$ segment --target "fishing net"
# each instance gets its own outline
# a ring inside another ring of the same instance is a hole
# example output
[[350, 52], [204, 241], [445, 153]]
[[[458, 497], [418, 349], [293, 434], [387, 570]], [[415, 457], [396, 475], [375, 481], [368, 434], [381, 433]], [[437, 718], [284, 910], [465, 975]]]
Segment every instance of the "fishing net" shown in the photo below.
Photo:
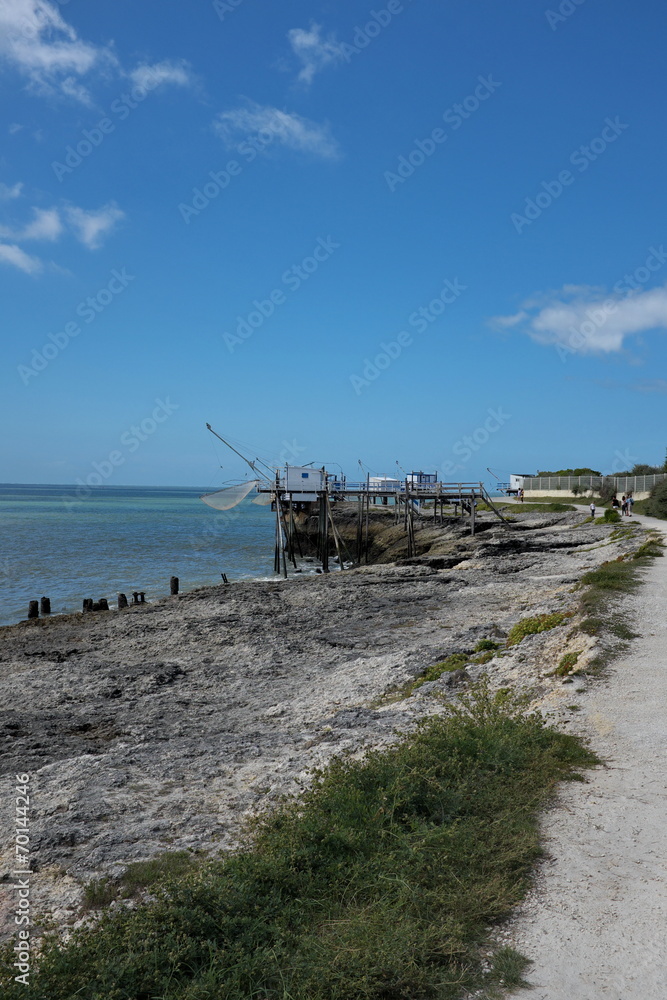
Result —
[[275, 493], [261, 493], [255, 498], [253, 498], [251, 502], [254, 504], [262, 506], [268, 506], [274, 501], [275, 497]]
[[224, 488], [215, 492], [202, 495], [200, 498], [203, 502], [214, 509], [223, 511], [231, 509], [241, 502], [256, 487], [260, 480], [251, 480], [240, 484]]

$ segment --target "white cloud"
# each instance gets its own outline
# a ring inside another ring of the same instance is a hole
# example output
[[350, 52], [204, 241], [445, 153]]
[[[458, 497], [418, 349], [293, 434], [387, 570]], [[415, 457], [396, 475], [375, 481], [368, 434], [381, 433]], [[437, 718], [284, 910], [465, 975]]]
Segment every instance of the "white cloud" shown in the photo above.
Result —
[[195, 80], [189, 65], [185, 60], [173, 61], [165, 60], [154, 64], [140, 64], [128, 74], [134, 83], [148, 91], [155, 89], [159, 86], [166, 84], [181, 86], [190, 86], [194, 84]]
[[11, 123], [8, 128], [9, 134], [13, 135], [24, 129], [25, 127], [24, 125], [17, 123]]
[[115, 202], [111, 202], [97, 210], [87, 211], [76, 206], [67, 206], [66, 210], [68, 221], [74, 230], [77, 237], [88, 249], [96, 249], [100, 247], [104, 239], [125, 215], [123, 211], [119, 209]]
[[528, 314], [522, 309], [517, 313], [512, 315], [495, 317], [494, 322], [499, 327], [506, 328], [510, 328], [515, 326], [519, 323], [526, 319]]
[[18, 182], [11, 186], [10, 186], [0, 181], [0, 200], [10, 200], [18, 198], [21, 194], [23, 186], [23, 182]]
[[516, 326], [538, 343], [557, 346], [566, 350], [584, 353], [608, 353], [621, 351], [626, 337], [645, 331], [657, 329], [667, 330], [667, 285], [624, 296], [606, 294], [603, 289], [583, 286], [566, 286], [560, 291], [537, 297], [523, 304], [522, 311], [513, 316], [495, 318], [496, 325], [505, 327]]
[[96, 46], [79, 38], [76, 32], [62, 17], [56, 6], [48, 0], [2, 0], [0, 7], [0, 57], [12, 65], [28, 78], [31, 89], [42, 94], [60, 93], [88, 104], [90, 100], [88, 92], [84, 86], [77, 82], [77, 77], [86, 76], [92, 69], [117, 65], [117, 58], [109, 47]]
[[48, 209], [32, 208], [33, 219], [21, 229], [11, 229], [0, 225], [0, 238], [10, 238], [19, 242], [30, 240], [39, 240], [56, 241], [62, 233], [63, 227], [58, 210], [54, 208]]
[[28, 274], [34, 274], [38, 272], [42, 269], [42, 263], [38, 258], [27, 254], [20, 248], [13, 244], [4, 244], [0, 243], [0, 262], [12, 266], [16, 267]]
[[[59, 95], [91, 107], [93, 102], [88, 85], [91, 79], [107, 76], [112, 72], [117, 76], [126, 77], [150, 91], [163, 84], [186, 86], [194, 82], [190, 67], [184, 60], [176, 61], [165, 60], [151, 65], [142, 63], [129, 72], [124, 71], [111, 45], [97, 45], [80, 38], [74, 28], [64, 20], [56, 4], [50, 0], [0, 0], [0, 61], [11, 65], [27, 78], [30, 89], [37, 94], [47, 96]], [[10, 126], [10, 132], [18, 130], [23, 126]]]
[[301, 69], [297, 79], [307, 85], [311, 83], [316, 73], [328, 66], [341, 61], [344, 57], [341, 44], [337, 42], [333, 33], [326, 38], [321, 38], [322, 27], [312, 22], [309, 30], [299, 28], [291, 29], [287, 36], [293, 52], [301, 63]]
[[652, 393], [667, 394], [667, 380], [663, 379], [653, 379], [631, 385], [630, 387], [632, 390], [644, 393]]
[[19, 240], [43, 240], [54, 241], [58, 239], [63, 231], [63, 227], [58, 210], [54, 208], [45, 210], [37, 208], [33, 208], [33, 221], [26, 226], [22, 232], [15, 237]]
[[332, 136], [328, 125], [321, 125], [299, 115], [286, 112], [270, 106], [263, 106], [249, 101], [247, 106], [223, 112], [217, 118], [214, 124], [215, 130], [228, 145], [233, 145], [253, 134], [259, 134], [263, 141], [265, 133], [269, 133], [264, 146], [273, 142], [295, 151], [304, 152], [326, 159], [337, 158], [340, 154], [338, 144]]

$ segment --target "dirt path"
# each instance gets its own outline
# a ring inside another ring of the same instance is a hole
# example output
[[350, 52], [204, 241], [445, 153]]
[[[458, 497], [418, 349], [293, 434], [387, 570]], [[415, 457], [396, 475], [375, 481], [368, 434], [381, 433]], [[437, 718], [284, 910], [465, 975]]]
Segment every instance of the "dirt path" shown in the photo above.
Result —
[[[513, 945], [535, 962], [527, 978], [535, 989], [529, 994], [520, 991], [517, 996], [534, 1000], [665, 1000], [667, 991], [667, 752], [667, 558], [661, 558], [646, 571], [644, 585], [627, 601], [628, 622], [641, 635], [609, 670], [605, 681], [593, 687], [584, 699], [576, 728], [590, 737], [593, 747], [608, 764], [590, 775], [589, 783], [565, 788], [559, 804], [545, 819], [546, 849], [550, 856], [543, 866], [535, 888], [510, 930]], [[638, 515], [632, 519], [667, 533], [667, 523]]]

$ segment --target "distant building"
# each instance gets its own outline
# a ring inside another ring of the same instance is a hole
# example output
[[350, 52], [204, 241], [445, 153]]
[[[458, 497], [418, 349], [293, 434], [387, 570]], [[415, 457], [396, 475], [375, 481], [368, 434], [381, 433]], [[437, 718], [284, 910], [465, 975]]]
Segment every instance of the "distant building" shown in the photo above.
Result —
[[291, 495], [293, 500], [303, 502], [315, 501], [318, 496], [318, 491], [324, 490], [324, 477], [321, 469], [314, 469], [310, 467], [300, 467], [287, 465], [285, 469], [284, 484], [285, 493]]
[[518, 492], [518, 490], [524, 488], [524, 479], [534, 478], [532, 473], [530, 474], [510, 474], [509, 488], [505, 491], [509, 494], [514, 494]]
[[436, 483], [438, 481], [437, 477], [437, 473], [425, 473], [420, 471], [418, 472], [413, 472], [407, 476], [408, 482], [419, 485], [423, 485]]

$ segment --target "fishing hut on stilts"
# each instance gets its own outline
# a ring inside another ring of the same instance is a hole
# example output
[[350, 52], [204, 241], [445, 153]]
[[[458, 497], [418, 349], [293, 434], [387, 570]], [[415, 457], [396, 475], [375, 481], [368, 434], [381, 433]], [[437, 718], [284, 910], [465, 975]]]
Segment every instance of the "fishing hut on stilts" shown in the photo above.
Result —
[[[369, 563], [371, 506], [378, 503], [393, 507], [393, 524], [403, 525], [407, 540], [407, 557], [417, 556], [416, 531], [425, 523], [422, 514], [425, 504], [429, 504], [429, 524], [442, 526], [452, 520], [451, 508], [455, 519], [469, 522], [470, 534], [475, 535], [478, 502], [482, 503], [502, 522], [508, 522], [481, 482], [451, 483], [439, 481], [434, 474], [412, 473], [402, 479], [367, 475], [365, 480], [351, 482], [343, 475], [331, 474], [323, 467], [285, 465], [282, 469], [272, 469], [258, 459], [250, 460], [206, 424], [207, 428], [245, 462], [253, 471], [255, 478], [204, 495], [200, 498], [210, 506], [221, 511], [229, 510], [251, 494], [255, 494], [252, 503], [271, 506], [275, 513], [274, 572], [287, 578], [289, 563], [295, 571], [305, 552], [298, 521], [298, 514], [317, 513], [316, 552], [323, 573], [328, 573], [333, 546], [339, 568]], [[333, 513], [336, 504], [344, 501], [357, 503], [355, 552], [350, 552], [336, 525]]]

